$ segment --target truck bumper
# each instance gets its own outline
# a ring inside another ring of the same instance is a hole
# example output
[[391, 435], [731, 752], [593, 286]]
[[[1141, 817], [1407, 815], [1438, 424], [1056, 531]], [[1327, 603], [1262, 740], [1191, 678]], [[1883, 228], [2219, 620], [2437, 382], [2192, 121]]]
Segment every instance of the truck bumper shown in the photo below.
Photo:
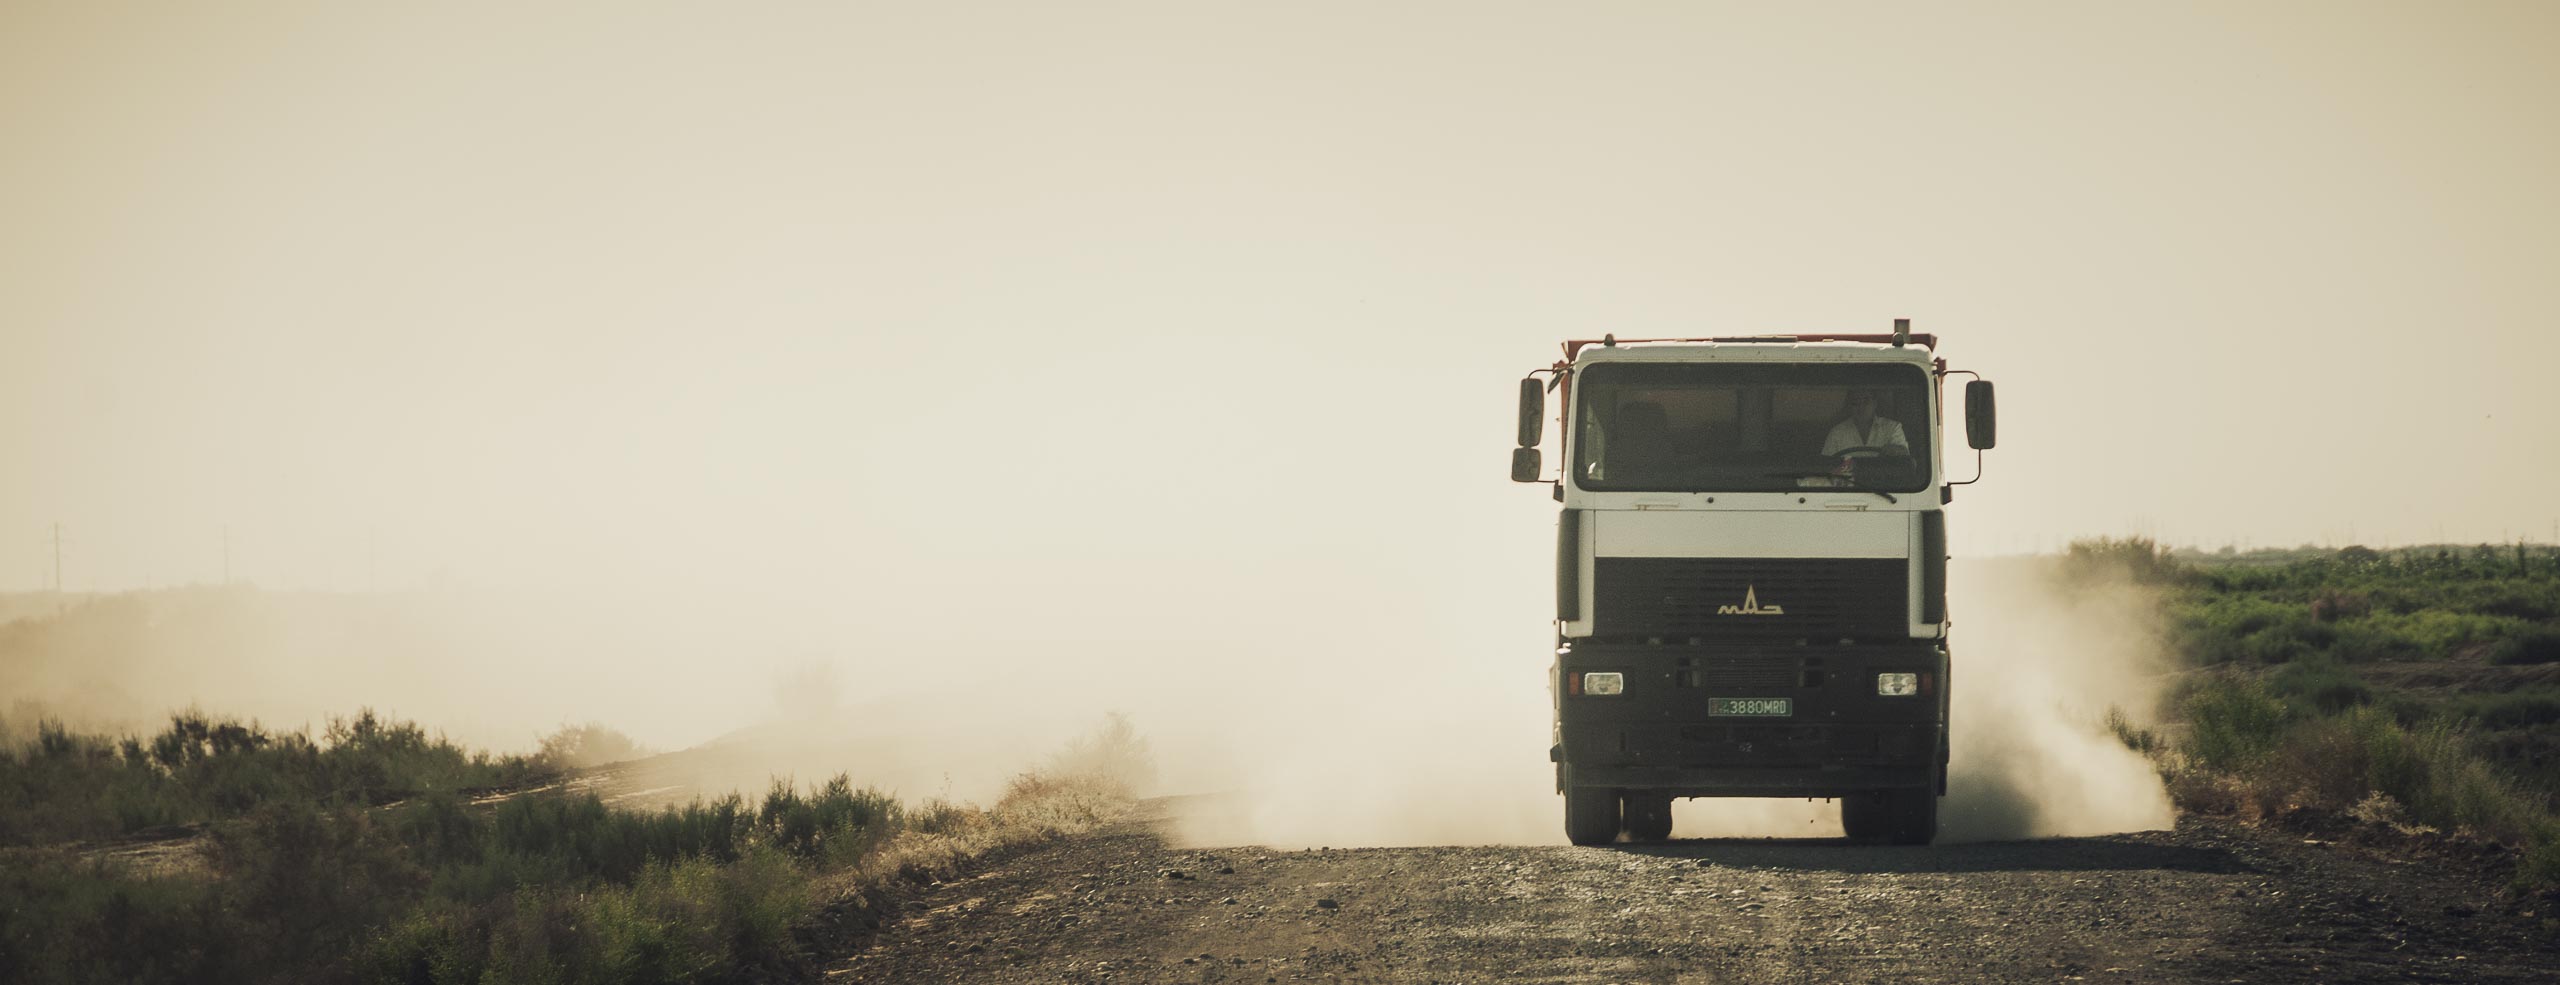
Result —
[[1569, 772], [1577, 785], [1663, 792], [1675, 797], [1810, 797], [1829, 798], [1862, 791], [1923, 788], [1934, 784], [1934, 770], [1915, 765], [1899, 767], [1738, 768], [1621, 766], [1576, 766]]
[[[1947, 660], [1944, 650], [1932, 643], [1814, 646], [1580, 643], [1560, 649], [1556, 666], [1557, 744], [1550, 755], [1559, 765], [1559, 784], [1668, 792], [1674, 796], [1830, 796], [1880, 789], [1942, 788], [1946, 754]], [[1717, 715], [1721, 699], [1786, 700], [1786, 715]], [[1922, 693], [1903, 697], [1877, 694], [1878, 673], [1922, 674]], [[1624, 690], [1612, 695], [1582, 693], [1583, 674], [1619, 673]]]

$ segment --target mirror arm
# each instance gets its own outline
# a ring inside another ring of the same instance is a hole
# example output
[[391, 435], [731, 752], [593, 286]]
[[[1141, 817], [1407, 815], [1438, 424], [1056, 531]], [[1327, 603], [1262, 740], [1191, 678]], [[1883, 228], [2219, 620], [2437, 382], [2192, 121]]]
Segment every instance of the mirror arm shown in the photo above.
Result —
[[1949, 487], [1971, 484], [1979, 482], [1983, 475], [1983, 449], [1975, 448], [1977, 461], [1976, 475], [1969, 479], [1957, 482], [1944, 482], [1942, 486]]

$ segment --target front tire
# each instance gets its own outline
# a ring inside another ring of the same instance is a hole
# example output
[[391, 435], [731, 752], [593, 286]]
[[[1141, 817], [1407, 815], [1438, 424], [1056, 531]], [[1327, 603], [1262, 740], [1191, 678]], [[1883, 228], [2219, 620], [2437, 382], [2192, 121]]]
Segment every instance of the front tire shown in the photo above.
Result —
[[1894, 844], [1924, 846], [1933, 843], [1938, 827], [1938, 796], [1933, 788], [1894, 791], [1889, 808], [1889, 837]]
[[1668, 839], [1672, 829], [1671, 797], [1666, 793], [1631, 791], [1623, 796], [1624, 825], [1630, 841], [1657, 842]]
[[1576, 845], [1606, 845], [1616, 840], [1621, 825], [1620, 798], [1616, 789], [1573, 785], [1568, 781], [1564, 788], [1565, 811], [1565, 828], [1569, 841]]
[[1841, 798], [1843, 831], [1851, 840], [1906, 845], [1926, 845], [1932, 842], [1937, 832], [1938, 797], [1931, 787], [1873, 791], [1846, 795]]
[[1872, 842], [1883, 840], [1888, 826], [1886, 799], [1889, 793], [1882, 791], [1846, 794], [1839, 799], [1844, 836], [1853, 841]]

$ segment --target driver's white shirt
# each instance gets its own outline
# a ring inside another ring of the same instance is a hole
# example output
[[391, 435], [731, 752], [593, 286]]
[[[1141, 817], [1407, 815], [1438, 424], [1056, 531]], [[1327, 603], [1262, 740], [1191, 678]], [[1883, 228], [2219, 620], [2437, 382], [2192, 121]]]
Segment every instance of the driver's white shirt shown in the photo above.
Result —
[[1879, 416], [1872, 419], [1863, 435], [1854, 418], [1843, 420], [1831, 430], [1825, 441], [1821, 454], [1825, 456], [1835, 455], [1844, 449], [1861, 447], [1884, 448], [1900, 448], [1905, 455], [1909, 454], [1909, 445], [1902, 427], [1898, 422]]

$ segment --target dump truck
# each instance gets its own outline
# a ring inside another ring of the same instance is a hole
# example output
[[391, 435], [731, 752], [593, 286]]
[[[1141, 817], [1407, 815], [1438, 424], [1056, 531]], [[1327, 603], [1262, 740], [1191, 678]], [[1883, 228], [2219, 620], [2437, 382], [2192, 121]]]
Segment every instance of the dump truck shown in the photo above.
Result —
[[[1950, 658], [1945, 513], [1958, 487], [1977, 480], [1996, 435], [1993, 384], [1936, 356], [1937, 340], [1897, 318], [1890, 333], [1564, 341], [1564, 359], [1521, 380], [1513, 480], [1549, 483], [1562, 507], [1557, 522], [1552, 756], [1568, 840], [1580, 845], [1667, 839], [1675, 798], [1794, 797], [1839, 801], [1844, 832], [1855, 840], [1925, 845], [1934, 839], [1949, 763]], [[1964, 376], [1964, 433], [1973, 455], [1971, 478], [1950, 479], [1942, 440], [1942, 391], [1949, 376]], [[1550, 394], [1557, 405], [1557, 469], [1545, 470], [1542, 446]]]

